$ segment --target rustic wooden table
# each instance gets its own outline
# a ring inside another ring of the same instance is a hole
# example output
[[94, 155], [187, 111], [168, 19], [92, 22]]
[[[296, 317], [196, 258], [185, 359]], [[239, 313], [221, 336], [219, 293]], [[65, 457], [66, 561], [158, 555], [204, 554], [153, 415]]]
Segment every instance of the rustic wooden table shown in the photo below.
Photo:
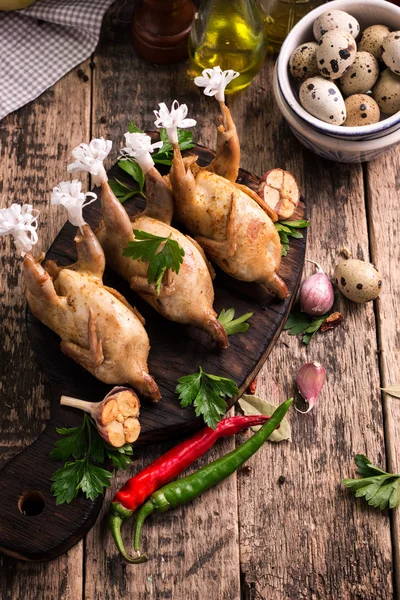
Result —
[[[381, 395], [380, 387], [400, 381], [399, 293], [400, 215], [398, 208], [400, 149], [368, 165], [342, 165], [322, 160], [302, 148], [289, 132], [275, 105], [271, 87], [273, 61], [270, 57], [250, 88], [229, 100], [242, 142], [242, 166], [257, 174], [280, 165], [296, 175], [307, 201], [312, 223], [309, 234], [308, 256], [321, 262], [331, 274], [343, 246], [349, 247], [357, 258], [373, 261], [382, 273], [385, 288], [375, 305], [356, 306], [340, 298], [339, 307], [346, 317], [342, 327], [314, 339], [308, 348], [283, 333], [259, 376], [258, 393], [276, 404], [292, 394], [294, 373], [305, 360], [319, 360], [327, 367], [328, 379], [318, 407], [305, 417], [292, 411], [293, 442], [266, 446], [249, 462], [249, 466], [190, 505], [150, 520], [144, 536], [152, 558], [145, 566], [128, 566], [120, 559], [107, 529], [105, 517], [111, 496], [127, 475], [122, 472], [108, 492], [102, 514], [88, 536], [65, 555], [49, 563], [31, 564], [1, 556], [0, 597], [5, 600], [151, 599], [206, 600], [263, 599], [267, 600], [392, 599], [399, 588], [399, 514], [371, 510], [340, 486], [341, 478], [355, 475], [354, 454], [362, 451], [374, 462], [397, 472], [400, 468], [400, 400]], [[17, 201], [32, 202], [41, 209], [40, 246], [46, 250], [65, 221], [63, 211], [49, 210], [49, 189], [62, 178], [70, 150], [81, 141], [101, 134], [114, 140], [113, 160], [131, 118], [144, 127], [152, 127], [152, 112], [157, 102], [176, 98], [187, 103], [199, 123], [195, 133], [202, 145], [215, 146], [214, 105], [193, 87], [188, 64], [160, 68], [142, 62], [130, 48], [127, 14], [117, 6], [108, 12], [100, 44], [94, 56], [80, 67], [90, 79], [85, 83], [74, 70], [34, 102], [1, 121], [1, 205]], [[48, 419], [47, 384], [29, 347], [26, 332], [22, 271], [8, 240], [1, 240], [1, 371], [2, 413], [0, 439], [2, 464], [33, 441]], [[172, 444], [163, 444], [138, 451], [132, 472], [146, 465]], [[217, 444], [201, 464], [234, 448], [235, 440], [229, 439]]]

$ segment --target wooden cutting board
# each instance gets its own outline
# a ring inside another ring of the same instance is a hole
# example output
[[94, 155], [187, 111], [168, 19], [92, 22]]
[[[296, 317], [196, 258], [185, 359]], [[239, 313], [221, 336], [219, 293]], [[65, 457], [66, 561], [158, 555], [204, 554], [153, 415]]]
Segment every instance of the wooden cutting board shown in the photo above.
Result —
[[[181, 409], [175, 390], [178, 377], [196, 372], [200, 364], [205, 371], [234, 379], [239, 389], [239, 397], [257, 374], [275, 343], [288, 316], [300, 282], [304, 261], [306, 242], [306, 229], [303, 239], [291, 239], [289, 253], [282, 261], [280, 272], [290, 291], [290, 297], [284, 302], [273, 300], [260, 285], [237, 282], [218, 270], [215, 282], [215, 310], [235, 308], [237, 316], [250, 311], [254, 312], [248, 332], [229, 337], [230, 345], [227, 350], [219, 350], [205, 332], [190, 326], [184, 326], [165, 320], [130, 290], [129, 285], [107, 268], [104, 278], [106, 284], [117, 289], [144, 315], [151, 344], [149, 370], [160, 387], [163, 400], [156, 404], [142, 404], [140, 419], [142, 430], [137, 445], [143, 445], [166, 439], [176, 439], [202, 426], [202, 421], [196, 418], [192, 409]], [[45, 560], [57, 557], [78, 542], [88, 531], [96, 519], [102, 504], [103, 496], [93, 502], [87, 500], [81, 495], [69, 505], [56, 506], [54, 498], [50, 492], [50, 477], [60, 465], [49, 458], [49, 454], [59, 436], [55, 427], [72, 427], [81, 424], [82, 415], [76, 410], [59, 406], [60, 395], [65, 394], [93, 401], [100, 401], [112, 387], [98, 381], [77, 364], [62, 354], [59, 348], [59, 338], [34, 317], [28, 307], [27, 314], [27, 329], [32, 346], [51, 384], [51, 417], [44, 431], [34, 443], [6, 464], [0, 472], [0, 550], [15, 557], [32, 561]], [[45, 256], [67, 266], [76, 260], [74, 236], [77, 229], [68, 223], [62, 229]], [[94, 229], [101, 219], [100, 202], [96, 201], [88, 207], [84, 215], [87, 221]], [[196, 146], [191, 152], [199, 155], [199, 165], [206, 165], [213, 159], [213, 152], [201, 146]], [[259, 180], [242, 169], [238, 180], [254, 189], [258, 187]], [[142, 198], [136, 197], [124, 204], [130, 214], [145, 206]], [[132, 181], [115, 165], [109, 174], [131, 185]], [[305, 206], [301, 202], [292, 220], [304, 218]]]

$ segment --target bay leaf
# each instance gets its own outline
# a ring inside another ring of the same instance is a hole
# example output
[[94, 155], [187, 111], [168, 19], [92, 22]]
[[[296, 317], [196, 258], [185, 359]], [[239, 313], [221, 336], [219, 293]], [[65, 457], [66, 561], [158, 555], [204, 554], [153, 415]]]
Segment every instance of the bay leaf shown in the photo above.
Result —
[[[264, 415], [271, 416], [277, 407], [271, 403], [264, 400], [257, 396], [245, 394], [239, 399], [239, 405], [245, 415]], [[277, 442], [286, 440], [291, 441], [291, 428], [289, 423], [285, 417], [281, 422], [280, 427], [274, 431], [268, 439], [268, 441]], [[258, 431], [262, 426], [255, 426], [251, 428], [254, 431]]]
[[381, 390], [395, 397], [400, 398], [400, 384], [396, 384], [387, 388], [381, 388]]

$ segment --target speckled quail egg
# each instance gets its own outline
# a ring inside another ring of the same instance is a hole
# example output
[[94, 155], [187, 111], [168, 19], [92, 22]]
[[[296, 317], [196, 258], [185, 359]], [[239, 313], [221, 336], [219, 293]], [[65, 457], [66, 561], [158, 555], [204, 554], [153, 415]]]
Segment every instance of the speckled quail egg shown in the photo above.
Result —
[[317, 50], [317, 61], [320, 74], [325, 77], [332, 79], [336, 79], [342, 76], [348, 67], [350, 67], [354, 61], [357, 50], [355, 40], [347, 31], [336, 29], [324, 34], [319, 41], [319, 46]]
[[330, 10], [320, 15], [314, 22], [313, 29], [313, 33], [316, 40], [319, 41], [322, 36], [328, 31], [336, 29], [339, 29], [347, 31], [355, 38], [357, 37], [360, 31], [360, 27], [358, 21], [352, 16], [346, 12], [339, 10]]
[[315, 42], [307, 42], [297, 47], [292, 54], [289, 61], [289, 69], [292, 76], [296, 79], [301, 81], [319, 74], [316, 55], [318, 44]]
[[337, 86], [332, 82], [318, 76], [308, 79], [301, 84], [299, 92], [300, 103], [305, 110], [315, 117], [325, 122], [335, 125], [340, 125], [346, 120], [346, 110], [343, 98]]
[[354, 94], [345, 99], [345, 103], [347, 116], [343, 126], [353, 127], [373, 124], [379, 122], [380, 114], [379, 106], [372, 97], [364, 94]]
[[382, 54], [382, 45], [385, 38], [387, 37], [391, 30], [387, 27], [383, 25], [374, 25], [365, 29], [363, 33], [360, 41], [358, 45], [358, 51], [364, 51], [369, 52], [375, 56], [379, 60]]
[[372, 91], [372, 96], [379, 106], [381, 111], [389, 115], [394, 114], [400, 110], [400, 76], [396, 75], [389, 69], [385, 69], [379, 77]]
[[378, 79], [379, 73], [379, 65], [377, 60], [370, 52], [357, 52], [353, 63], [340, 78], [340, 87], [342, 92], [345, 96], [349, 96], [353, 94], [363, 94], [372, 89]]
[[363, 303], [373, 300], [379, 295], [382, 287], [382, 281], [379, 273], [376, 268], [372, 264], [356, 259], [342, 260], [336, 267], [334, 274], [335, 281], [339, 289], [346, 297], [354, 302]]
[[384, 40], [382, 44], [383, 51], [382, 52], [382, 59], [387, 67], [396, 74], [400, 74], [400, 31], [394, 31], [387, 36]]

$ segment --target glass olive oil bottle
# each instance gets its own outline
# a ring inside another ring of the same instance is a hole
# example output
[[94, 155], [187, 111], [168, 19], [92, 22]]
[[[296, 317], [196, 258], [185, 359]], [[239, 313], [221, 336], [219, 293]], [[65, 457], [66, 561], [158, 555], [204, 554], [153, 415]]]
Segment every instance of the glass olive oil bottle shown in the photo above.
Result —
[[259, 10], [256, 0], [204, 0], [194, 18], [189, 38], [189, 53], [198, 74], [204, 69], [220, 66], [222, 70], [231, 69], [240, 72], [240, 76], [231, 82], [227, 88], [226, 93], [236, 92], [248, 86], [261, 67], [267, 50], [267, 43], [263, 18]]
[[268, 40], [274, 51], [279, 51], [281, 45], [289, 32], [299, 20], [316, 7], [326, 2], [328, 0], [261, 0], [262, 9], [268, 16], [265, 21]]

